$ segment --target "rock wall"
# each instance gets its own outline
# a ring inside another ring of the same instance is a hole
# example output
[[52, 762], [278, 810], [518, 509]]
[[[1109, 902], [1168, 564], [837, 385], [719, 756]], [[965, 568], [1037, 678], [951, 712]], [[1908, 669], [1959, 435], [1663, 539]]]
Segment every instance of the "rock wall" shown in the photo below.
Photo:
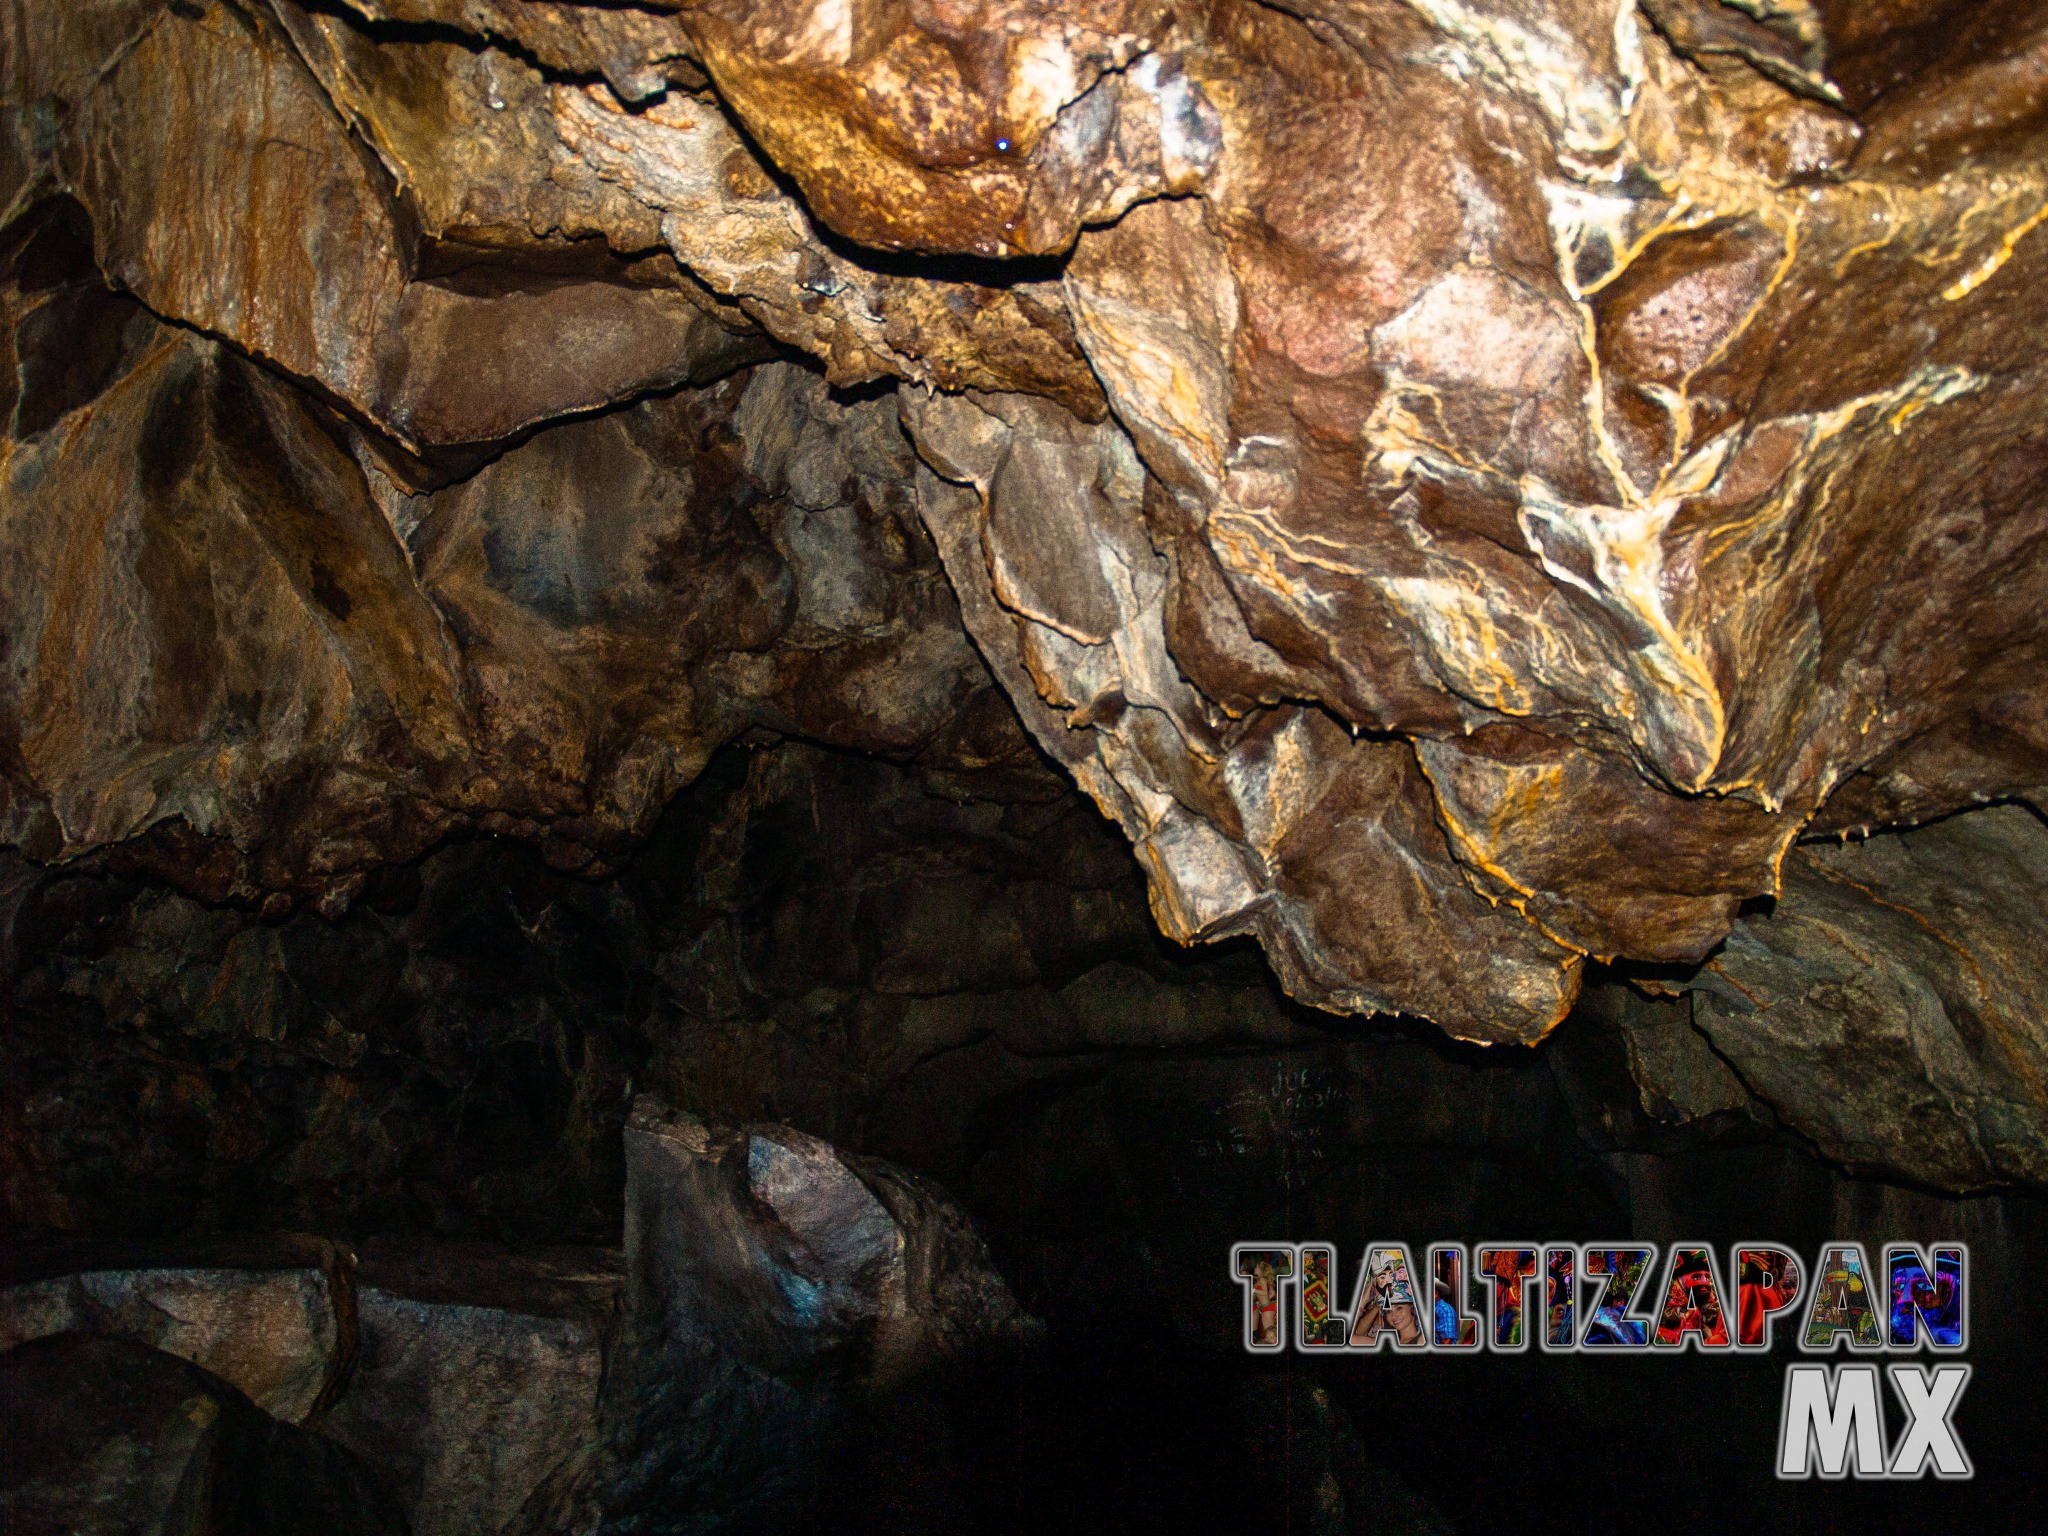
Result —
[[[770, 1118], [978, 1191], [1041, 1187], [1033, 1165], [1097, 1147], [1112, 1183], [1125, 1156], [1243, 1180], [1248, 1201], [1344, 1176], [1380, 1145], [1428, 1148], [1429, 1178], [1515, 1187], [1592, 1143], [1637, 1154], [1703, 1143], [1811, 1149], [1866, 1176], [1954, 1191], [2039, 1185], [2044, 829], [2018, 807], [1970, 813], [1912, 833], [1796, 849], [1787, 894], [1695, 973], [1602, 977], [1542, 1050], [1455, 1048], [1415, 1022], [1347, 1023], [1289, 1001], [1245, 942], [1186, 952], [1156, 933], [1141, 877], [1109, 824], [1048, 774], [999, 797], [962, 797], [957, 774], [790, 744], [724, 753], [671, 808], [625, 873], [600, 881], [550, 868], [541, 850], [513, 839], [468, 839], [442, 849], [337, 920], [211, 906], [139, 875], [10, 864], [0, 914], [0, 1207], [10, 1225], [131, 1236], [283, 1226], [359, 1238], [387, 1230], [554, 1242], [617, 1242], [623, 1117], [636, 1086], [728, 1123]], [[1571, 1111], [1527, 1107], [1564, 1091]]]

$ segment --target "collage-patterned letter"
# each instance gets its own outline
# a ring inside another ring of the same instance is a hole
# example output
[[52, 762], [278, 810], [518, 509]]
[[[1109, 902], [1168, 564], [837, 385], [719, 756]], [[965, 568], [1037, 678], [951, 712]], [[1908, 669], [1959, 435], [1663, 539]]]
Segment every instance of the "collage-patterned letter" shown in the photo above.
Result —
[[1781, 1248], [1762, 1244], [1737, 1244], [1732, 1253], [1732, 1268], [1737, 1280], [1738, 1307], [1736, 1346], [1740, 1349], [1768, 1349], [1770, 1342], [1774, 1316], [1796, 1304], [1804, 1285], [1802, 1269], [1797, 1256]]
[[1430, 1271], [1432, 1276], [1432, 1302], [1429, 1340], [1432, 1348], [1445, 1351], [1476, 1350], [1480, 1348], [1479, 1319], [1469, 1311], [1470, 1300], [1466, 1280], [1466, 1252], [1461, 1244], [1434, 1244], [1428, 1250]]
[[1600, 1285], [1589, 1311], [1580, 1347], [1588, 1349], [1642, 1349], [1649, 1345], [1649, 1319], [1629, 1315], [1652, 1270], [1656, 1256], [1655, 1247], [1614, 1244], [1588, 1245], [1582, 1252], [1582, 1273]]
[[1276, 1352], [1285, 1349], [1286, 1335], [1282, 1323], [1282, 1296], [1294, 1273], [1294, 1250], [1287, 1245], [1250, 1243], [1237, 1245], [1232, 1251], [1231, 1273], [1246, 1292], [1245, 1348], [1257, 1352]]
[[1350, 1330], [1346, 1318], [1332, 1312], [1330, 1304], [1334, 1289], [1333, 1275], [1335, 1260], [1334, 1249], [1327, 1245], [1304, 1245], [1300, 1249], [1299, 1349], [1309, 1351], [1345, 1348]]
[[1852, 1349], [1869, 1351], [1881, 1348], [1883, 1343], [1867, 1277], [1868, 1268], [1860, 1243], [1837, 1243], [1825, 1248], [1817, 1265], [1808, 1315], [1800, 1343], [1802, 1349], [1815, 1354], [1834, 1351], [1845, 1334]]
[[1962, 1350], [1966, 1341], [1967, 1250], [1960, 1244], [1938, 1244], [1933, 1246], [1931, 1266], [1927, 1255], [1914, 1245], [1894, 1242], [1885, 1249], [1888, 1305], [1888, 1343], [1893, 1350], [1918, 1349], [1922, 1330], [1929, 1348], [1944, 1351]]
[[1653, 1342], [1657, 1348], [1684, 1350], [1690, 1343], [1703, 1350], [1728, 1349], [1732, 1344], [1712, 1249], [1701, 1245], [1672, 1247], [1667, 1287]]
[[1424, 1348], [1424, 1332], [1407, 1248], [1401, 1245], [1375, 1244], [1368, 1249], [1352, 1314], [1352, 1348], [1377, 1351], [1389, 1336], [1395, 1349]]
[[1495, 1352], [1518, 1352], [1527, 1349], [1526, 1295], [1538, 1271], [1538, 1250], [1532, 1245], [1488, 1245], [1477, 1248], [1474, 1260], [1479, 1274], [1489, 1282], [1489, 1349]]

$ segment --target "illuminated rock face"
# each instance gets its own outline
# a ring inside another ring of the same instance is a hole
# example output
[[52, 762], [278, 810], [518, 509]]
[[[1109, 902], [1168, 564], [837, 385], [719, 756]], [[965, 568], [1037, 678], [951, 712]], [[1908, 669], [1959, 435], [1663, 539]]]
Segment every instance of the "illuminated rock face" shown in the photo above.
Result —
[[2048, 268], [2048, 18], [2027, 0], [1379, 0], [1180, 6], [1157, 0], [704, 0], [625, 7], [491, 0], [102, 4], [8, 16], [8, 312], [17, 396], [5, 459], [0, 834], [45, 859], [130, 841], [205, 890], [349, 897], [373, 869], [466, 824], [523, 832], [573, 867], [616, 856], [717, 744], [754, 725], [963, 770], [1017, 764], [1025, 750], [995, 691], [1132, 840], [1162, 928], [1184, 941], [1252, 932], [1295, 995], [1336, 1011], [1406, 1010], [1476, 1040], [1534, 1041], [1570, 1010], [1587, 957], [1692, 965], [1723, 940], [1802, 835], [1905, 823], [2048, 789], [2048, 451], [2038, 300]]

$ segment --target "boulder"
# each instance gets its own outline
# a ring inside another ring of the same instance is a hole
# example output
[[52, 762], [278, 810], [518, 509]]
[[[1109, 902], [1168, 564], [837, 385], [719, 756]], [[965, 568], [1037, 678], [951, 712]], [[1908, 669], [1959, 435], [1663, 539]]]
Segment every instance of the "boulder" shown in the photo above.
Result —
[[35, 1340], [0, 1353], [0, 1525], [15, 1536], [123, 1536], [144, 1531], [169, 1536], [408, 1536], [405, 1521], [388, 1493], [354, 1456], [329, 1440], [265, 1414], [229, 1382], [174, 1356], [127, 1339], [74, 1334]]
[[536, 1497], [516, 1529], [709, 1533], [799, 1517], [852, 1414], [894, 1389], [956, 1367], [1033, 1331], [958, 1205], [926, 1180], [784, 1127], [716, 1128], [643, 1095], [627, 1127], [627, 1287], [623, 1329], [602, 1398], [603, 1440], [581, 1467]]
[[622, 1275], [618, 1253], [599, 1249], [510, 1250], [490, 1244], [391, 1240], [367, 1245], [357, 1277], [358, 1355], [346, 1389], [321, 1430], [377, 1468], [396, 1494], [414, 1536], [455, 1536], [502, 1531], [546, 1478], [585, 1452], [597, 1429], [597, 1401]]
[[53, 1335], [80, 1333], [132, 1341], [191, 1361], [231, 1384], [265, 1413], [294, 1424], [314, 1419], [333, 1402], [357, 1342], [350, 1302], [347, 1250], [321, 1239], [285, 1236], [276, 1238], [200, 1239], [178, 1245], [16, 1244], [0, 1271], [0, 1351]]

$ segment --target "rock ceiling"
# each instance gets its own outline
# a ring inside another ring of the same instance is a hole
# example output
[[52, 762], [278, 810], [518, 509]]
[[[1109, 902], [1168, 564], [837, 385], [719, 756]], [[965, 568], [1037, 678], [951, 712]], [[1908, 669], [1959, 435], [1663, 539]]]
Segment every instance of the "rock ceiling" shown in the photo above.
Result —
[[[1537, 1040], [1572, 1007], [1587, 959], [1696, 965], [1758, 898], [1847, 876], [1800, 838], [1922, 823], [1994, 799], [2048, 804], [2048, 361], [2048, 14], [2030, 0], [1211, 0], [648, 0], [639, 6], [520, 0], [86, 0], [3, 12], [0, 464], [0, 839], [43, 861], [104, 850], [212, 896], [344, 908], [375, 870], [469, 826], [532, 838], [563, 868], [604, 868], [722, 743], [759, 728], [970, 775], [1035, 773], [1028, 734], [1122, 827], [1147, 875], [1157, 923], [1185, 942], [1252, 933], [1295, 996], [1338, 1012], [1407, 1011], [1480, 1041]], [[1777, 1049], [1733, 1002], [1780, 934], [1730, 945], [1704, 1005], [1762, 1062]]]

